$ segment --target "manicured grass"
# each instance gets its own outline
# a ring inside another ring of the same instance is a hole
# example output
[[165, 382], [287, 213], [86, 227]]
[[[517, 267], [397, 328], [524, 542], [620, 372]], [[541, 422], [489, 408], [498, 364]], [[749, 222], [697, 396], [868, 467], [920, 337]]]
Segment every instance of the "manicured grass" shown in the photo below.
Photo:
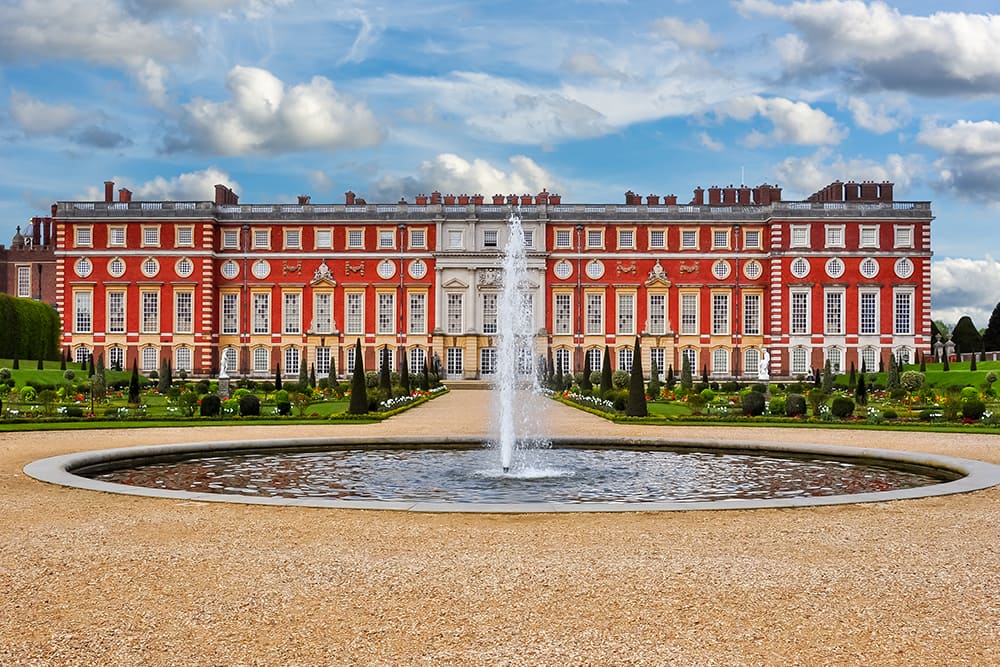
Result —
[[691, 414], [691, 411], [684, 405], [676, 403], [655, 401], [647, 403], [647, 410], [650, 415], [661, 417], [680, 417]]

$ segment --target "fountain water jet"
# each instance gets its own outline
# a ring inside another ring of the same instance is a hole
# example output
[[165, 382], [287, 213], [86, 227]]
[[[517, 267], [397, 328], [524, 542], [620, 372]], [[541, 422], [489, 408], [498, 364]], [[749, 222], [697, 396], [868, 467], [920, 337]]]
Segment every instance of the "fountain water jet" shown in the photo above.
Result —
[[537, 434], [538, 420], [535, 407], [540, 404], [541, 392], [536, 374], [533, 370], [533, 301], [527, 289], [528, 273], [524, 234], [518, 210], [513, 210], [508, 221], [508, 236], [504, 251], [502, 267], [502, 289], [497, 310], [498, 329], [495, 388], [498, 429], [497, 442], [500, 453], [502, 471], [507, 474], [511, 468], [515, 452], [523, 445], [533, 441], [535, 445], [544, 444]]

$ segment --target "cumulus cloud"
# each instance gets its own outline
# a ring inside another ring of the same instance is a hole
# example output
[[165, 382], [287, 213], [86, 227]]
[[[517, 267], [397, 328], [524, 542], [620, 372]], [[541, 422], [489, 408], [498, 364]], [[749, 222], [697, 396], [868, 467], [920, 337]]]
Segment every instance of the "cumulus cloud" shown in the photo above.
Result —
[[767, 98], [755, 95], [734, 98], [718, 106], [716, 114], [720, 117], [729, 117], [743, 122], [759, 116], [771, 122], [774, 129], [769, 133], [753, 131], [743, 141], [750, 146], [759, 146], [774, 143], [809, 145], [836, 144], [846, 137], [847, 131], [838, 125], [833, 118], [821, 110], [812, 107], [804, 102], [796, 102], [783, 98]]
[[537, 193], [544, 188], [554, 191], [558, 191], [558, 183], [554, 176], [527, 156], [519, 155], [510, 157], [506, 165], [497, 166], [486, 160], [479, 158], [469, 160], [452, 153], [441, 153], [433, 159], [422, 162], [416, 175], [406, 176], [385, 176], [372, 186], [372, 198], [381, 201], [393, 201], [400, 196], [410, 197], [435, 190], [447, 193], [483, 194], [487, 196], [498, 193], [509, 194]]
[[666, 17], [655, 20], [651, 27], [652, 32], [676, 44], [680, 47], [701, 50], [711, 50], [718, 47], [720, 40], [712, 33], [708, 24], [703, 20], [697, 20], [690, 22], [686, 22], [676, 17]]
[[784, 185], [786, 198], [803, 198], [836, 180], [871, 180], [880, 182], [887, 180], [896, 184], [894, 193], [897, 199], [905, 197], [905, 193], [926, 170], [926, 166], [920, 155], [908, 155], [890, 154], [881, 162], [865, 158], [846, 158], [827, 148], [822, 148], [807, 156], [786, 158], [774, 166], [774, 172], [779, 182]]
[[623, 81], [627, 78], [624, 72], [608, 65], [605, 59], [599, 58], [594, 52], [575, 52], [566, 57], [561, 65], [561, 69], [571, 74], [599, 78]]
[[897, 99], [877, 101], [874, 106], [866, 99], [859, 97], [849, 97], [843, 105], [850, 111], [855, 122], [858, 126], [877, 134], [884, 134], [898, 129], [907, 123], [907, 114], [905, 102]]
[[37, 99], [26, 93], [15, 90], [11, 92], [9, 100], [10, 115], [17, 125], [27, 134], [31, 136], [58, 134], [74, 126], [80, 118], [80, 113], [73, 105], [57, 104], [49, 104]]
[[995, 287], [1000, 284], [1000, 262], [988, 256], [982, 259], [955, 257], [935, 259], [932, 263], [931, 272], [932, 298], [932, 317], [954, 325], [962, 315], [969, 315], [978, 327], [985, 327], [993, 310], [1000, 298]]
[[[240, 186], [227, 172], [213, 166], [199, 171], [183, 173], [170, 178], [159, 176], [141, 183], [136, 183], [127, 177], [116, 177], [112, 179], [118, 186], [130, 189], [135, 200], [143, 200], [210, 201], [214, 200], [214, 185], [223, 183], [238, 193]], [[103, 188], [93, 187], [86, 190], [83, 200], [103, 200], [104, 195]]]
[[1000, 187], [1000, 121], [971, 121], [961, 120], [949, 126], [925, 125], [917, 136], [918, 141], [938, 151], [943, 156], [934, 163], [937, 174], [936, 188], [949, 191], [960, 198], [995, 203], [995, 194]]
[[1000, 59], [995, 58], [1000, 49], [1000, 15], [936, 12], [928, 16], [907, 15], [881, 1], [835, 0], [799, 1], [784, 5], [767, 0], [740, 0], [735, 7], [745, 15], [755, 14], [783, 19], [797, 30], [799, 34], [781, 39], [776, 47], [784, 66], [790, 73], [810, 73], [845, 68], [866, 86], [908, 91], [926, 95], [944, 95], [956, 93], [984, 94], [1000, 92]]
[[714, 139], [706, 132], [701, 132], [698, 136], [701, 145], [708, 150], [715, 152], [719, 152], [724, 150], [724, 144], [721, 142]]
[[333, 179], [327, 174], [320, 170], [313, 170], [307, 173], [306, 177], [312, 188], [320, 192], [325, 193], [331, 191], [333, 186]]
[[376, 145], [383, 139], [383, 131], [372, 113], [363, 103], [355, 101], [335, 90], [332, 81], [318, 75], [308, 82], [287, 87], [282, 80], [264, 69], [236, 66], [227, 74], [226, 85], [231, 97], [229, 101], [215, 102], [197, 97], [184, 107], [187, 114], [182, 127], [187, 136], [174, 135], [167, 140], [167, 151], [188, 149], [212, 151], [224, 155], [277, 154], [302, 150], [336, 150]]

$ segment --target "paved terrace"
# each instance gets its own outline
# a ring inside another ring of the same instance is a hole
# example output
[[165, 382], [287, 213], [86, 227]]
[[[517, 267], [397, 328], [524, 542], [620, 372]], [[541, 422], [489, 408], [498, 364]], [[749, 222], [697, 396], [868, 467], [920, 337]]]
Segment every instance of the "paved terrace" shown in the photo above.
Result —
[[[871, 504], [777, 510], [547, 515], [444, 515], [199, 503], [112, 495], [46, 485], [26, 477], [20, 469], [31, 460], [72, 451], [153, 443], [325, 435], [486, 433], [490, 398], [485, 391], [456, 391], [377, 425], [147, 429], [0, 435], [0, 665], [340, 665], [518, 665], [743, 664], [1000, 665], [1000, 487], [967, 495]], [[1000, 463], [1000, 436], [787, 429], [678, 427], [681, 436], [821, 443], [919, 450]], [[615, 425], [555, 403], [547, 404], [553, 434], [670, 435], [663, 427]]]

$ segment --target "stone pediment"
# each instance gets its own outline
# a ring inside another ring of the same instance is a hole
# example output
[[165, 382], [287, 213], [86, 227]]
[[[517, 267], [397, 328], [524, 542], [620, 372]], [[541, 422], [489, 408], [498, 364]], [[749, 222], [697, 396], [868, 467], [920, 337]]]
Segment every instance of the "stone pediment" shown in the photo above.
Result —
[[467, 289], [469, 285], [457, 278], [451, 278], [443, 283], [442, 286], [447, 289]]
[[324, 259], [316, 270], [310, 285], [315, 286], [319, 286], [323, 285], [332, 287], [337, 285], [331, 270]]
[[645, 283], [646, 287], [657, 286], [670, 287], [671, 283], [664, 269], [658, 259], [651, 270]]

